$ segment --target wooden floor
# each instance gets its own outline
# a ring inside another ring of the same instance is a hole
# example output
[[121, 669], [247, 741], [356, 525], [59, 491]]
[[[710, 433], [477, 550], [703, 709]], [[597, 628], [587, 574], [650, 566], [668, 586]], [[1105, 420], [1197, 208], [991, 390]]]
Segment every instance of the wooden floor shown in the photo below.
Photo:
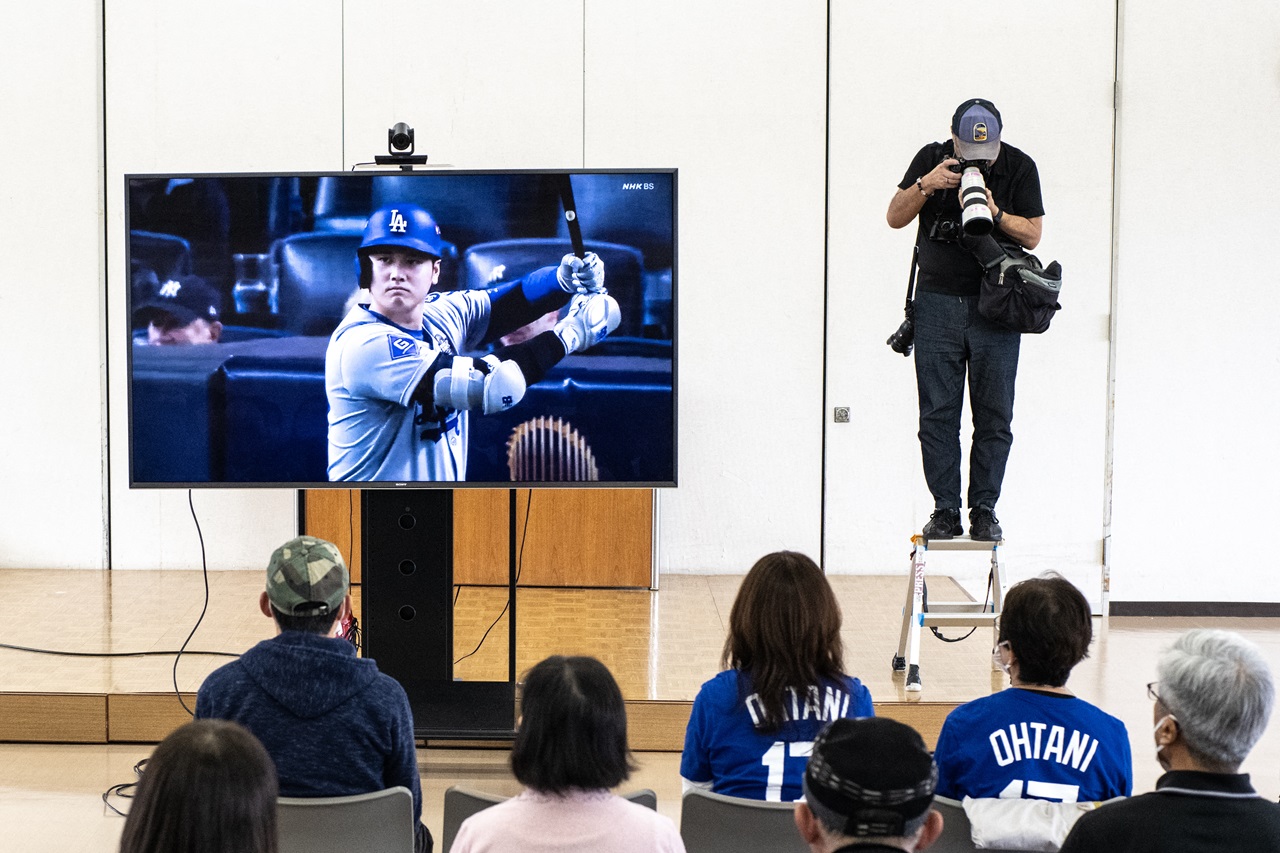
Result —
[[[122, 821], [104, 808], [100, 794], [113, 784], [132, 780], [132, 765], [149, 753], [151, 743], [187, 717], [173, 692], [173, 657], [59, 657], [0, 648], [0, 742], [0, 768], [0, 820], [6, 828], [6, 850], [104, 852], [114, 850]], [[661, 578], [661, 591], [526, 589], [519, 591], [517, 668], [523, 669], [550, 653], [576, 653], [597, 655], [614, 672], [628, 701], [631, 738], [640, 755], [641, 770], [625, 787], [651, 787], [658, 793], [660, 811], [679, 819], [678, 751], [689, 706], [701, 683], [716, 673], [730, 606], [742, 577], [672, 575]], [[199, 572], [0, 571], [0, 643], [79, 652], [167, 651], [180, 647], [201, 613], [205, 586]], [[831, 577], [843, 608], [847, 667], [868, 685], [880, 712], [915, 724], [931, 743], [949, 708], [1004, 686], [990, 668], [990, 632], [982, 628], [966, 641], [947, 645], [926, 634], [922, 640], [923, 693], [909, 695], [889, 665], [899, 637], [906, 577]], [[1159, 649], [1189, 627], [1212, 626], [1238, 630], [1257, 643], [1280, 673], [1280, 619], [1113, 618], [1096, 620], [1092, 655], [1077, 668], [1069, 685], [1080, 695], [1119, 716], [1129, 728], [1135, 762], [1135, 791], [1150, 790], [1159, 772], [1150, 748], [1151, 706], [1145, 694]], [[211, 572], [209, 607], [189, 649], [238, 653], [274, 631], [255, 605], [262, 581], [259, 572]], [[444, 788], [457, 782], [506, 793], [517, 790], [506, 769], [504, 749], [461, 749], [433, 742], [419, 751], [427, 825], [439, 833]], [[505, 589], [464, 587], [455, 608], [455, 658], [472, 651], [493, 621], [499, 619], [478, 652], [456, 665], [458, 678], [487, 680], [506, 677]], [[1274, 799], [1280, 792], [1280, 725], [1273, 725], [1245, 766], [1260, 792]], [[186, 654], [179, 663], [176, 680], [188, 703], [206, 674], [230, 658]], [[928, 590], [935, 600], [965, 596], [949, 579], [934, 577]]]

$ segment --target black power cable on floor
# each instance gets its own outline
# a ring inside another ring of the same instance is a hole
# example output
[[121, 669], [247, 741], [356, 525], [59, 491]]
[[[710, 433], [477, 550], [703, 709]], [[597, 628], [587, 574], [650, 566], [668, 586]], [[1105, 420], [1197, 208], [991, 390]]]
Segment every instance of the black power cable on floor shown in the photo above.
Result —
[[[117, 815], [126, 818], [126, 813], [119, 810], [110, 800], [113, 795], [125, 799], [132, 799], [138, 782], [115, 784], [102, 793], [102, 799], [105, 806]], [[145, 758], [134, 764], [133, 770], [137, 778], [141, 779], [145, 766], [149, 759]]]
[[194, 711], [186, 705], [178, 686], [177, 677], [177, 670], [179, 662], [188, 644], [198, 629], [206, 613], [209, 601], [209, 584], [207, 562], [205, 546], [201, 529], [193, 503], [192, 490], [188, 488], [188, 502], [192, 518], [195, 525], [200, 545], [204, 596], [201, 613], [175, 656], [172, 673], [174, 690], [179, 702], [189, 715], [194, 716]]
[[[533, 490], [529, 489], [527, 493], [526, 508], [526, 513], [520, 537], [520, 546], [517, 558], [517, 568], [515, 581], [517, 585], [522, 572], [524, 547], [527, 540], [527, 531], [530, 515]], [[454, 661], [454, 665], [477, 653], [480, 649], [492, 630], [506, 613], [510, 605], [511, 596], [514, 592], [510, 592], [501, 611], [487, 629], [477, 645], [472, 651]], [[454, 601], [455, 608], [461, 588], [460, 584], [456, 589]]]

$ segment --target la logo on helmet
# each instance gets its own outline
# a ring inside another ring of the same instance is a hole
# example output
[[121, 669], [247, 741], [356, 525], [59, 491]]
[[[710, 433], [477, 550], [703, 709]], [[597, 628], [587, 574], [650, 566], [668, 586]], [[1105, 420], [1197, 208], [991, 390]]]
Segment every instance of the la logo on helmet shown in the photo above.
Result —
[[389, 231], [402, 234], [407, 232], [407, 221], [405, 217], [398, 213], [398, 209], [393, 209], [391, 219], [389, 226]]

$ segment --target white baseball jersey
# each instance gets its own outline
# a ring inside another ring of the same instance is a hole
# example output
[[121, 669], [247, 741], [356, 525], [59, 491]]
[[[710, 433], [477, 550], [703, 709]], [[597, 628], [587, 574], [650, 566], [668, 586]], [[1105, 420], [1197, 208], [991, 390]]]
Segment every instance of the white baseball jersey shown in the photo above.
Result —
[[411, 397], [438, 354], [454, 355], [475, 350], [487, 330], [491, 305], [489, 295], [482, 290], [428, 294], [421, 331], [399, 327], [364, 304], [355, 306], [334, 330], [327, 349], [325, 374], [328, 403], [328, 476], [330, 481], [461, 481], [466, 479], [468, 413], [436, 407], [428, 411]]

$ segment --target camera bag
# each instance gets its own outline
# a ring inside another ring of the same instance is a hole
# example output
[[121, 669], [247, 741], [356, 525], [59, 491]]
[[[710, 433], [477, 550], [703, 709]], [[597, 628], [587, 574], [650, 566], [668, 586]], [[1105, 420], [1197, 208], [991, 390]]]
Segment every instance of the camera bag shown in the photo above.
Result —
[[1061, 288], [1061, 265], [1055, 260], [1045, 268], [1037, 257], [1017, 246], [1001, 244], [989, 235], [965, 238], [961, 241], [975, 256], [984, 269], [978, 304], [979, 313], [992, 322], [1021, 333], [1042, 333], [1047, 330], [1054, 315], [1061, 307], [1058, 301]]

